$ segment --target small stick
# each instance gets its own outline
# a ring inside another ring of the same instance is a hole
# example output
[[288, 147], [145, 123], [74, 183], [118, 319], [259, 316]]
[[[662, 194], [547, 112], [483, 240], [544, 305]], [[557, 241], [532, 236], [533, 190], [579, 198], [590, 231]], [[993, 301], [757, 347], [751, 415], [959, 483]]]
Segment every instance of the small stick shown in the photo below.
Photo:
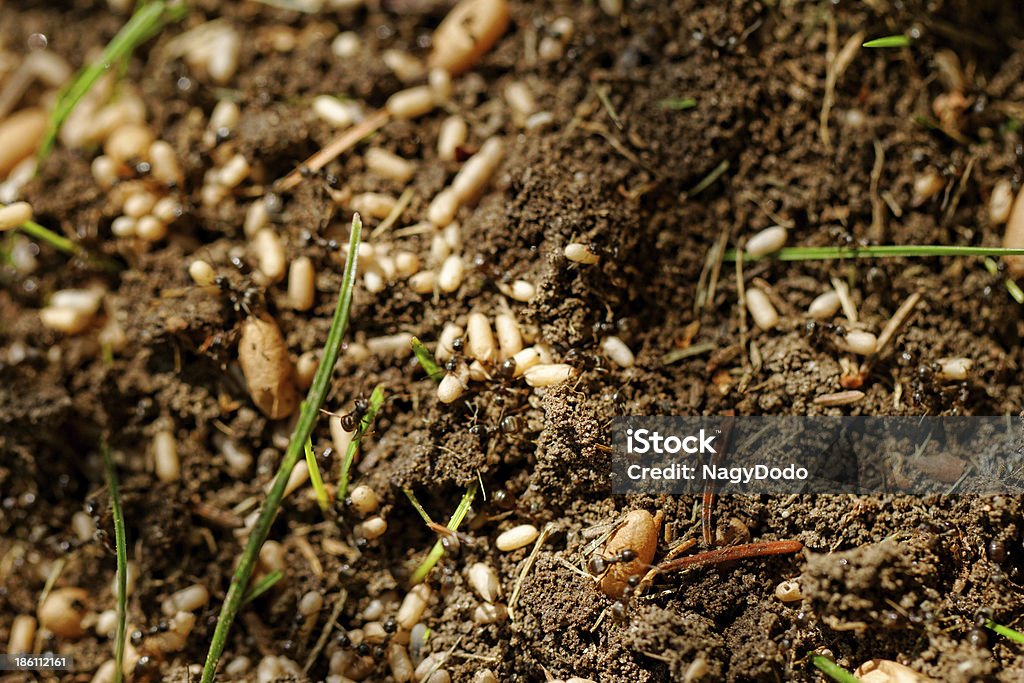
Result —
[[518, 577], [512, 593], [508, 602], [507, 608], [511, 622], [515, 624], [515, 614], [514, 609], [518, 599], [524, 579], [532, 568], [542, 545], [556, 528], [554, 524], [548, 522], [542, 530]]
[[[701, 516], [702, 534], [705, 545], [709, 548], [713, 546], [713, 507], [715, 502], [716, 494], [714, 483], [710, 479], [706, 482], [703, 495]], [[717, 467], [722, 461], [729, 445], [732, 429], [736, 418], [730, 417], [723, 422], [721, 433], [721, 445], [712, 458], [712, 466]]]
[[878, 357], [886, 348], [894, 337], [906, 323], [914, 309], [921, 299], [920, 293], [914, 291], [901, 305], [886, 324], [879, 336], [876, 344], [876, 348], [874, 356]]
[[743, 559], [799, 552], [804, 546], [800, 541], [766, 541], [721, 548], [661, 563], [656, 567], [663, 573], [677, 571], [690, 567], [718, 564]]
[[315, 172], [320, 170], [333, 160], [364, 138], [380, 129], [388, 122], [390, 117], [385, 110], [378, 110], [357, 124], [347, 129], [318, 151], [306, 159], [302, 165], [275, 183], [276, 189], [280, 191], [287, 191], [299, 185], [303, 178], [301, 170], [303, 166]]

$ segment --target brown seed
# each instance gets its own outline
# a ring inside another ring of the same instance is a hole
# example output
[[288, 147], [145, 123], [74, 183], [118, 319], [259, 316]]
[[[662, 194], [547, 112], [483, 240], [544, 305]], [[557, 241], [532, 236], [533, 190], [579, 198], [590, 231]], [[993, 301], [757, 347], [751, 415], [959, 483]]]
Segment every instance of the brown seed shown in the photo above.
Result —
[[654, 517], [645, 510], [635, 510], [628, 513], [623, 524], [612, 534], [607, 543], [604, 552], [605, 558], [612, 558], [627, 550], [632, 551], [634, 558], [628, 562], [613, 562], [599, 582], [600, 589], [607, 595], [616, 599], [621, 598], [631, 576], [643, 575], [653, 560], [657, 545], [658, 525]]
[[291, 415], [298, 403], [298, 395], [294, 384], [292, 364], [281, 332], [275, 321], [267, 315], [250, 317], [243, 323], [239, 348], [239, 360], [253, 401], [262, 412], [272, 419], [279, 419]]
[[455, 5], [435, 31], [432, 40], [433, 50], [428, 61], [430, 68], [442, 68], [455, 75], [470, 69], [494, 44], [506, 30], [509, 19], [509, 12], [506, 0], [463, 0]]
[[814, 404], [826, 406], [840, 406], [847, 405], [858, 402], [864, 398], [865, 393], [857, 390], [850, 390], [818, 396], [813, 401]]
[[82, 622], [87, 611], [90, 598], [88, 591], [77, 587], [67, 587], [53, 590], [39, 608], [38, 613], [39, 623], [41, 627], [50, 631], [60, 638], [77, 638], [82, 636], [85, 632]]

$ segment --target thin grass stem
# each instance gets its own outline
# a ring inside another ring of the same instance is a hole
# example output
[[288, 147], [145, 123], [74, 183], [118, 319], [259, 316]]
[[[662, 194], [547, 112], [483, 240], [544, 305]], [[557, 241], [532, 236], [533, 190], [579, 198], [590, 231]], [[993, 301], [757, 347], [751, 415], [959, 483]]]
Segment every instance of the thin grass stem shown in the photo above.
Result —
[[116, 598], [117, 602], [116, 615], [117, 620], [114, 643], [115, 683], [121, 683], [124, 677], [123, 668], [126, 636], [127, 606], [127, 552], [124, 517], [118, 479], [115, 465], [108, 446], [104, 443], [101, 448], [111, 503], [115, 540], [116, 566]]

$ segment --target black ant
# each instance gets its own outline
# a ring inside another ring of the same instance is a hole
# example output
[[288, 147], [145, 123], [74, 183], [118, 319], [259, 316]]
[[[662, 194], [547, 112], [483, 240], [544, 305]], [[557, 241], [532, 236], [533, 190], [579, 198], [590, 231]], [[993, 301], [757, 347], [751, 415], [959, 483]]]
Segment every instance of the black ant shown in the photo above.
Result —
[[348, 432], [355, 432], [360, 426], [363, 419], [369, 411], [369, 403], [367, 399], [360, 397], [354, 400], [353, 410], [347, 413], [336, 413], [321, 409], [322, 413], [338, 418], [343, 429]]

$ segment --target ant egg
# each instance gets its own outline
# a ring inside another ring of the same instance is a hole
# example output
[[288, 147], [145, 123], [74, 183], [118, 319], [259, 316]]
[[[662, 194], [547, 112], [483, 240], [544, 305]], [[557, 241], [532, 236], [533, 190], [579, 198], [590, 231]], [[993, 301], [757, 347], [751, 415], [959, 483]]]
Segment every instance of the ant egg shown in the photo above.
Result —
[[76, 587], [57, 588], [50, 592], [46, 599], [38, 608], [38, 621], [41, 628], [48, 630], [58, 637], [72, 639], [80, 637], [85, 633], [83, 622], [91, 596], [85, 589]]
[[753, 257], [758, 257], [773, 253], [779, 250], [785, 245], [788, 235], [786, 228], [777, 225], [765, 229], [757, 233], [748, 239], [745, 246], [745, 250], [747, 254]]
[[418, 117], [430, 112], [435, 108], [436, 104], [432, 90], [429, 86], [416, 86], [399, 91], [389, 97], [385, 104], [385, 108], [389, 114], [397, 119], [410, 119]]
[[935, 378], [944, 381], [963, 381], [967, 379], [974, 364], [973, 360], [965, 358], [943, 358], [938, 361], [939, 368], [937, 372], [934, 374]]
[[350, 499], [352, 505], [360, 515], [366, 515], [371, 514], [377, 510], [379, 506], [379, 500], [375, 491], [367, 485], [359, 485], [352, 490], [350, 494]]
[[782, 582], [775, 588], [775, 594], [777, 598], [783, 602], [793, 602], [801, 600], [803, 597], [800, 586], [798, 581], [794, 580], [787, 580]]
[[581, 243], [570, 243], [564, 249], [564, 256], [571, 261], [587, 265], [592, 265], [599, 262], [600, 257], [596, 254], [587, 246]]
[[496, 358], [495, 342], [490, 323], [485, 315], [478, 312], [470, 313], [467, 323], [467, 335], [468, 339], [467, 348], [470, 357], [485, 363], [491, 362]]
[[494, 569], [488, 565], [477, 561], [468, 571], [468, 578], [470, 585], [473, 589], [481, 598], [487, 602], [493, 602], [498, 596], [500, 589], [500, 585], [498, 577]]
[[390, 643], [387, 647], [386, 658], [394, 680], [399, 683], [403, 683], [412, 680], [414, 672], [414, 666], [405, 646], [397, 643]]
[[629, 368], [633, 366], [635, 362], [635, 357], [631, 349], [617, 336], [608, 336], [602, 343], [602, 349], [609, 359], [618, 365], [623, 368]]
[[207, 588], [201, 584], [194, 584], [172, 594], [161, 603], [161, 610], [165, 615], [171, 617], [180, 612], [193, 612], [208, 604], [210, 597]]
[[452, 181], [450, 188], [459, 203], [463, 203], [471, 201], [480, 194], [484, 187], [489, 181], [504, 155], [504, 147], [502, 141], [496, 137], [492, 137], [483, 143], [479, 151], [468, 160]]
[[29, 203], [21, 201], [6, 205], [0, 208], [0, 232], [15, 228], [32, 219], [33, 215], [33, 211], [32, 207]]
[[475, 607], [473, 618], [475, 623], [483, 625], [497, 623], [505, 620], [508, 615], [508, 611], [505, 605], [498, 603], [485, 603]]
[[496, 315], [495, 322], [495, 328], [499, 346], [501, 353], [501, 357], [506, 359], [511, 357], [523, 349], [523, 344], [522, 337], [518, 322], [511, 314], [504, 313]]
[[539, 535], [539, 531], [535, 526], [528, 524], [524, 524], [513, 527], [499, 534], [495, 540], [495, 544], [498, 549], [504, 552], [509, 552], [526, 546], [534, 542]]
[[523, 372], [524, 379], [529, 386], [539, 388], [548, 387], [563, 383], [570, 380], [575, 376], [577, 371], [573, 366], [562, 363], [556, 364], [542, 364], [531, 367]]
[[834, 317], [839, 310], [841, 303], [839, 295], [835, 290], [831, 290], [816, 297], [811, 303], [808, 308], [808, 316], [817, 320], [825, 320]]
[[859, 355], [870, 355], [876, 352], [877, 346], [877, 336], [868, 332], [855, 330], [847, 333], [841, 345], [843, 349]]
[[307, 257], [301, 256], [293, 261], [289, 267], [288, 284], [288, 296], [291, 306], [295, 309], [301, 311], [309, 310], [313, 305], [315, 298], [315, 271], [311, 260]]
[[443, 68], [454, 76], [471, 68], [497, 41], [505, 31], [509, 22], [509, 11], [506, 0], [461, 0], [449, 12], [434, 32], [432, 39], [433, 50], [428, 61], [430, 68]]
[[256, 233], [253, 239], [253, 246], [257, 259], [259, 270], [272, 282], [277, 282], [284, 278], [286, 270], [286, 258], [284, 246], [277, 232], [269, 228], [263, 228]]
[[437, 143], [439, 159], [443, 161], [451, 161], [455, 159], [457, 149], [464, 145], [468, 134], [468, 128], [464, 119], [457, 115], [453, 115], [446, 118], [441, 124]]
[[456, 215], [460, 204], [459, 199], [453, 189], [450, 187], [442, 190], [434, 197], [427, 209], [427, 219], [434, 225], [438, 227], [444, 227], [450, 224], [454, 219]]
[[[438, 385], [437, 392], [438, 400], [443, 403], [449, 404], [457, 400], [463, 394], [467, 387], [465, 381], [455, 373], [449, 372], [444, 377]], [[468, 370], [466, 373], [468, 380]]]
[[18, 615], [13, 621], [10, 628], [7, 648], [6, 652], [12, 655], [21, 654], [27, 654], [32, 652], [37, 626], [36, 619], [30, 615]]
[[179, 479], [181, 472], [180, 463], [177, 451], [177, 444], [173, 432], [169, 430], [160, 430], [153, 437], [153, 453], [155, 469], [158, 480], [165, 483], [173, 482]]
[[996, 224], [1001, 224], [1006, 222], [1009, 218], [1014, 199], [1012, 189], [1012, 185], [1010, 181], [1006, 179], [1001, 179], [993, 186], [989, 201], [988, 207], [990, 220]]
[[759, 328], [766, 331], [771, 329], [777, 325], [779, 321], [778, 313], [768, 297], [762, 290], [754, 288], [749, 288], [746, 292], [746, 306], [755, 324]]
[[432, 591], [430, 587], [425, 584], [417, 584], [407, 593], [400, 606], [396, 616], [396, 620], [403, 629], [409, 630], [419, 622], [432, 595]]

